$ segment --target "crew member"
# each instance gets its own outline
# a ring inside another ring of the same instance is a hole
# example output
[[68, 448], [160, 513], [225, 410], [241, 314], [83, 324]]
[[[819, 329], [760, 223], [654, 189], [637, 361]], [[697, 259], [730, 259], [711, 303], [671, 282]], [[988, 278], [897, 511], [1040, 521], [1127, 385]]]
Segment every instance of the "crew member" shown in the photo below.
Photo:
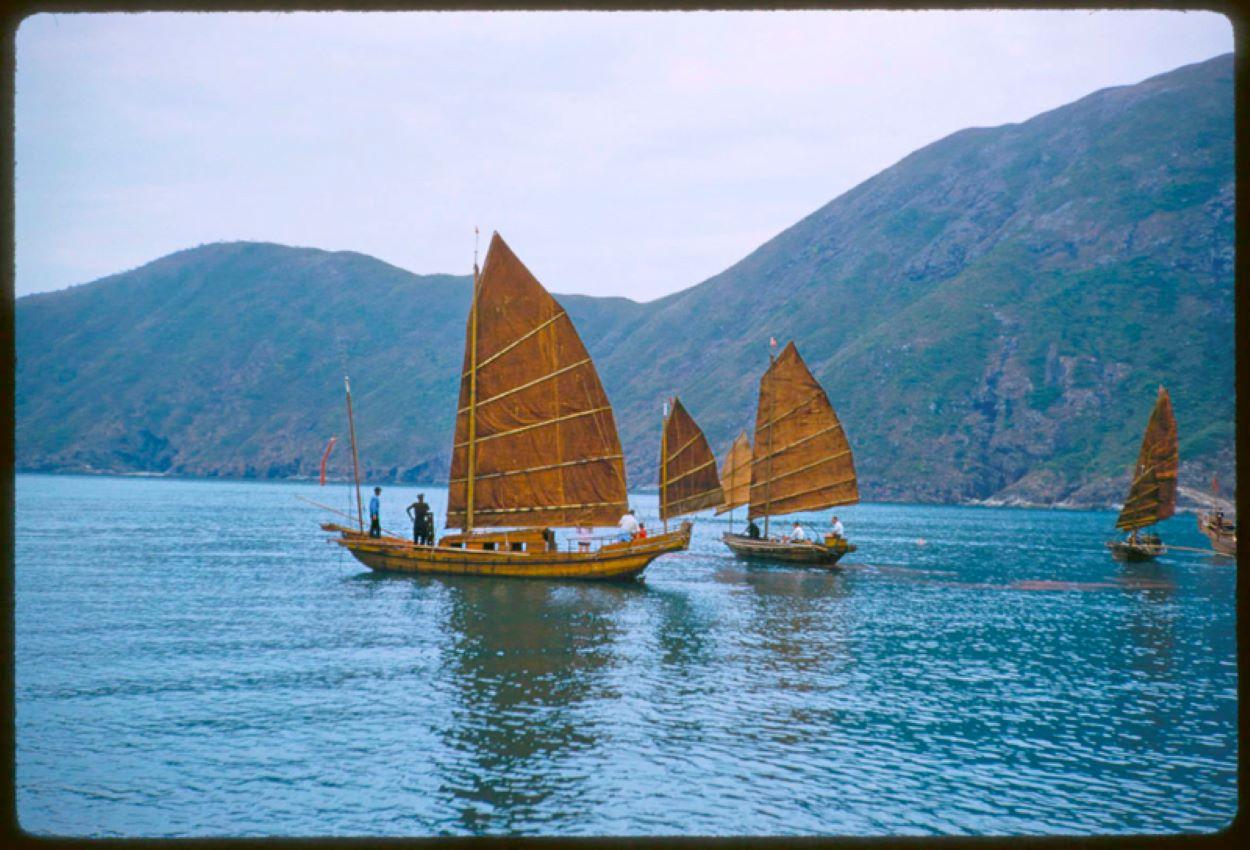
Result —
[[629, 509], [621, 518], [619, 522], [619, 539], [623, 542], [630, 542], [639, 530], [639, 524], [636, 518], [634, 509]]
[[432, 539], [432, 531], [428, 530], [432, 516], [429, 506], [424, 500], [423, 494], [418, 494], [416, 501], [407, 507], [407, 513], [413, 523], [414, 544], [423, 545]]
[[380, 487], [375, 487], [373, 496], [370, 500], [369, 505], [370, 523], [369, 536], [375, 538], [381, 537], [380, 514], [380, 495], [382, 491]]

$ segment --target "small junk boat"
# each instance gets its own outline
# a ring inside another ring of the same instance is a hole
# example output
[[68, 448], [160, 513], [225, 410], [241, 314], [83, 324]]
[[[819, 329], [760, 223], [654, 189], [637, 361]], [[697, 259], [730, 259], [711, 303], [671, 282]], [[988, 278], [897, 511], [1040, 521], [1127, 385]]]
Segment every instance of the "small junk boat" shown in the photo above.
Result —
[[611, 408], [593, 364], [567, 313], [495, 233], [480, 273], [474, 265], [474, 295], [469, 315], [449, 482], [447, 528], [462, 530], [442, 537], [436, 545], [420, 545], [395, 537], [372, 538], [362, 531], [327, 522], [322, 529], [340, 534], [335, 541], [372, 570], [583, 579], [620, 579], [638, 576], [655, 557], [688, 548], [691, 527], [630, 542], [610, 542], [593, 551], [559, 551], [555, 527], [615, 526], [628, 505], [621, 448]]
[[[1236, 526], [1235, 522], [1226, 518], [1222, 510], [1215, 509], [1198, 515], [1198, 529], [1210, 540], [1212, 547], [1218, 554], [1232, 557], [1236, 557]], [[1218, 499], [1219, 493], [1219, 486], [1217, 477], [1212, 478], [1212, 492]]]
[[1174, 515], [1177, 492], [1178, 442], [1176, 422], [1168, 393], [1160, 385], [1155, 405], [1150, 416], [1134, 470], [1134, 477], [1127, 497], [1116, 523], [1117, 528], [1129, 532], [1129, 536], [1122, 540], [1108, 541], [1106, 545], [1114, 558], [1123, 562], [1152, 560], [1167, 550], [1157, 533], [1141, 534], [1141, 530]]
[[809, 370], [791, 341], [771, 363], [760, 384], [749, 486], [749, 519], [765, 517], [763, 538], [727, 532], [722, 539], [738, 558], [829, 566], [857, 548], [841, 537], [830, 534], [819, 541], [792, 541], [772, 539], [768, 536], [769, 517], [803, 511], [810, 511], [859, 502], [857, 482], [850, 445], [825, 392]]
[[723, 499], [722, 486], [717, 474], [714, 456], [702, 431], [675, 396], [665, 407], [666, 414], [661, 436], [661, 448], [659, 513], [667, 531], [668, 520], [719, 505]]

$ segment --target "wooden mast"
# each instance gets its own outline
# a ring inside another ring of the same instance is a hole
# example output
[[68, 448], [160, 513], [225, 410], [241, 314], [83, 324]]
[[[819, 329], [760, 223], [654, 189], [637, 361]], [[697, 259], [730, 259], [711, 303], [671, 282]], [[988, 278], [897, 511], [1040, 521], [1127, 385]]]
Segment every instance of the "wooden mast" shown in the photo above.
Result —
[[363, 513], [360, 484], [357, 446], [354, 425], [354, 420], [349, 378], [345, 375], [344, 379], [345, 383], [347, 409], [349, 421], [349, 432], [351, 444], [356, 500], [358, 512], [358, 522], [359, 528], [363, 533]]
[[662, 519], [664, 533], [667, 533], [667, 512], [665, 504], [667, 496], [667, 433], [670, 404], [667, 398], [663, 405], [663, 410], [661, 434], [661, 464], [660, 487], [660, 511]]
[[477, 246], [478, 229], [475, 225], [475, 245], [473, 271], [473, 290], [470, 317], [470, 366], [467, 459], [466, 506], [464, 533], [472, 533], [474, 504], [474, 486], [476, 474], [476, 416], [477, 394], [477, 318], [479, 271], [477, 259], [478, 245]]
[[[769, 515], [768, 510], [770, 505], [769, 488], [771, 483], [772, 457], [773, 414], [775, 392], [770, 392], [769, 396], [768, 425], [767, 440], [765, 449], [767, 461], [764, 500], [764, 513], [765, 525], [763, 535], [764, 539], [768, 539], [769, 533]], [[776, 346], [775, 339], [770, 338], [770, 371], [775, 364], [776, 358], [775, 350]]]

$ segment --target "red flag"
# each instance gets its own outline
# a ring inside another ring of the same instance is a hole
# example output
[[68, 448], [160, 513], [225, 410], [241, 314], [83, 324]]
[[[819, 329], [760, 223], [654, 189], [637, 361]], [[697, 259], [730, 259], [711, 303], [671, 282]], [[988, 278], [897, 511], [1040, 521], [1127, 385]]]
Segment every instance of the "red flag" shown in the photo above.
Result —
[[777, 342], [775, 338], [776, 337], [770, 337], [770, 343], [769, 343], [771, 348], [776, 348], [777, 346]]
[[320, 465], [320, 485], [324, 486], [326, 482], [326, 469], [328, 458], [332, 449], [336, 442], [336, 437], [331, 437], [324, 451]]

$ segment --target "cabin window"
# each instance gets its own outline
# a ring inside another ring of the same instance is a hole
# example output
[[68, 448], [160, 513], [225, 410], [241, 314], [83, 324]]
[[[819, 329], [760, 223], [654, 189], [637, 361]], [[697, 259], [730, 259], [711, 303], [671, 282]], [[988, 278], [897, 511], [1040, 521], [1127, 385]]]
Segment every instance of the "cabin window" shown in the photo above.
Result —
[[524, 543], [520, 542], [513, 542], [511, 545], [511, 551], [518, 552], [524, 551]]
[[483, 542], [482, 549], [486, 551], [493, 551], [497, 548], [495, 542], [491, 541], [492, 542]]

